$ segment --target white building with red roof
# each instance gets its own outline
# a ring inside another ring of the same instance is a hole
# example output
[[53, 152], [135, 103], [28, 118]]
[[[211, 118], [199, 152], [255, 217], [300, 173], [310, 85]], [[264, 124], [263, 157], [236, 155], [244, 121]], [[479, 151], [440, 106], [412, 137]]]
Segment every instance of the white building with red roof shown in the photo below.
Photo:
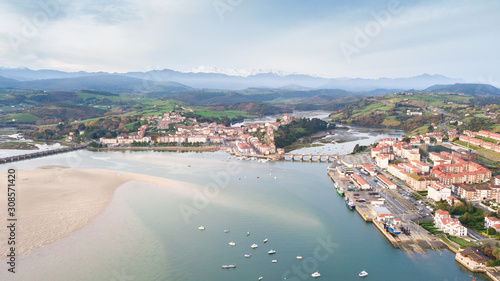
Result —
[[445, 199], [445, 201], [447, 197], [451, 196], [451, 188], [449, 188], [442, 184], [437, 182], [433, 182], [428, 188], [428, 193], [427, 197], [437, 202], [441, 200], [441, 199]]
[[500, 219], [495, 217], [485, 217], [485, 223], [484, 225], [485, 229], [491, 228], [489, 227], [496, 229], [494, 230], [500, 231]]
[[357, 186], [361, 189], [369, 189], [370, 187], [370, 186], [366, 180], [361, 177], [361, 176], [357, 174], [354, 174], [351, 176], [356, 186]]
[[456, 236], [467, 236], [467, 228], [463, 226], [457, 218], [452, 218], [449, 213], [449, 212], [441, 210], [437, 210], [435, 213], [434, 218], [434, 226], [440, 230], [451, 235]]

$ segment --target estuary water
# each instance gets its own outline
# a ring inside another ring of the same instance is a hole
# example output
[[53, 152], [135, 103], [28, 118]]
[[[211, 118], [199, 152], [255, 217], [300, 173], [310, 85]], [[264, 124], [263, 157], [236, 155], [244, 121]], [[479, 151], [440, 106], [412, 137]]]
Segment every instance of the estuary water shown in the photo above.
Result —
[[[185, 281], [214, 280], [257, 280], [261, 276], [266, 280], [312, 280], [310, 274], [318, 270], [321, 274], [320, 280], [359, 280], [358, 273], [365, 269], [369, 274], [365, 280], [472, 280], [472, 274], [454, 261], [454, 254], [446, 250], [408, 255], [393, 247], [372, 224], [364, 222], [356, 212], [348, 209], [343, 200], [335, 191], [326, 171], [327, 163], [273, 162], [264, 163], [231, 159], [223, 152], [208, 153], [150, 152], [93, 152], [82, 150], [0, 166], [0, 173], [12, 167], [21, 170], [47, 165], [63, 165], [78, 169], [96, 168], [143, 174], [188, 182], [199, 186], [188, 196], [174, 195], [163, 188], [146, 184], [131, 182], [118, 188], [110, 205], [96, 220], [69, 236], [19, 257], [16, 274], [7, 273], [5, 259], [1, 259], [0, 280], [181, 280]], [[236, 269], [222, 269], [221, 265], [235, 263]], [[489, 280], [483, 275], [473, 274], [477, 280]], [[267, 252], [273, 248], [277, 254], [270, 256]], [[254, 243], [260, 245], [256, 250], [249, 247]], [[232, 247], [228, 245], [230, 241], [237, 243]], [[203, 224], [205, 231], [197, 230]], [[250, 258], [243, 257], [248, 253], [252, 254]], [[296, 255], [301, 255], [303, 259], [297, 260]], [[270, 240], [263, 244], [265, 237]]]

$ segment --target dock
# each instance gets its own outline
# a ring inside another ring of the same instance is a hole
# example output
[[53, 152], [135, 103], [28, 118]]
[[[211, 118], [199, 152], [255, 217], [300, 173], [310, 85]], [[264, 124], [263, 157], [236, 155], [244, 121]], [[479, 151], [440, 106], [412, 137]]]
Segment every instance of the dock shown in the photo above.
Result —
[[[382, 189], [378, 191], [374, 189], [362, 190], [355, 186], [351, 177], [347, 174], [341, 174], [342, 171], [349, 171], [346, 169], [338, 169], [333, 165], [327, 169], [328, 176], [333, 180], [336, 191], [342, 190], [343, 196], [355, 203], [355, 209], [365, 222], [371, 222], [393, 246], [400, 249], [404, 252], [409, 253], [414, 252], [421, 253], [425, 251], [424, 249], [429, 248], [434, 250], [446, 246], [441, 240], [428, 234], [426, 230], [415, 224], [410, 220], [403, 219], [409, 216], [414, 212], [415, 207], [409, 202], [401, 196], [392, 190]], [[384, 221], [377, 217], [377, 213], [381, 208], [376, 206], [386, 206], [386, 213], [391, 211], [393, 218], [397, 219], [401, 234], [393, 234], [386, 226]], [[398, 204], [396, 207], [391, 204]], [[389, 197], [391, 200], [384, 199]]]
[[66, 147], [55, 149], [42, 151], [31, 153], [8, 157], [0, 158], [0, 164], [4, 164], [19, 161], [46, 156], [56, 154], [63, 153], [76, 150], [83, 149], [87, 147], [87, 145], [77, 145], [79, 146]]

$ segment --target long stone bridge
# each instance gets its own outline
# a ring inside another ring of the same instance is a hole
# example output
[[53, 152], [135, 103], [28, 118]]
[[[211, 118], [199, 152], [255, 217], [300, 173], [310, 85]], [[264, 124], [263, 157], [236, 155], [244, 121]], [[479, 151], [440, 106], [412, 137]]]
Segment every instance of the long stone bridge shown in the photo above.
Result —
[[307, 155], [303, 154], [284, 154], [286, 155], [281, 155], [281, 160], [288, 161], [305, 161], [314, 162], [312, 161], [319, 162], [329, 162], [332, 160], [338, 159], [339, 155], [321, 155], [311, 154]]
[[78, 145], [80, 146], [67, 147], [37, 152], [20, 155], [12, 156], [8, 157], [0, 158], [0, 164], [9, 163], [11, 162], [24, 160], [33, 158], [46, 156], [49, 155], [61, 153], [82, 149], [87, 147], [87, 145]]

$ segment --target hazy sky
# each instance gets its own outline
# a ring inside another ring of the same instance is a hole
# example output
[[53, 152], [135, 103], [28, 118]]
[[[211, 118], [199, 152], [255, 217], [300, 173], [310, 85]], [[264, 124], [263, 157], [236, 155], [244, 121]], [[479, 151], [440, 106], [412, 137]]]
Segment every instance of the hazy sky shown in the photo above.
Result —
[[184, 71], [202, 66], [222, 69], [253, 70], [259, 69], [319, 75], [329, 77], [407, 77], [427, 73], [497, 84], [500, 79], [500, 1], [494, 0], [460, 1], [454, 0], [404, 1], [344, 0], [99, 0], [18, 0], [0, 2], [0, 66], [7, 67], [23, 66], [34, 69], [48, 68], [69, 71], [105, 71], [112, 72], [145, 71], [165, 68]]

